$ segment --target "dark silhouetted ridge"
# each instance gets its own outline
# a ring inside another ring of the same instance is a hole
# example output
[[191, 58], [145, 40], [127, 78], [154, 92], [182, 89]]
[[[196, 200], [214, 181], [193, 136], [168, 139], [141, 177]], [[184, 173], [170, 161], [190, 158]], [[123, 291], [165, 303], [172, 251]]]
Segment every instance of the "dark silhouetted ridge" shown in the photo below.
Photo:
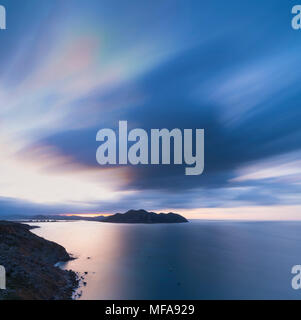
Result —
[[147, 224], [164, 223], [184, 223], [189, 221], [182, 216], [178, 214], [172, 213], [171, 212], [166, 214], [164, 213], [159, 213], [159, 214], [141, 209], [139, 210], [130, 210], [123, 214], [119, 213], [104, 218], [102, 222], [119, 223], [143, 223]]

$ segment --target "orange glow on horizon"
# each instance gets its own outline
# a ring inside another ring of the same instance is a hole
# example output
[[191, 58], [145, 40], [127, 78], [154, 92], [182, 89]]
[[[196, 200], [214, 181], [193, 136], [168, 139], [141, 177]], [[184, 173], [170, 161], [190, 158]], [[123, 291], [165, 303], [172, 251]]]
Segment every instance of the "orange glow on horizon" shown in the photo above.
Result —
[[[301, 205], [288, 205], [286, 206], [252, 206], [248, 207], [246, 206], [230, 208], [225, 207], [213, 208], [178, 209], [168, 208], [160, 210], [148, 210], [158, 213], [162, 212], [166, 213], [171, 212], [177, 213], [181, 215], [190, 220], [196, 219], [207, 220], [253, 220], [257, 221], [274, 220], [301, 220]], [[115, 213], [86, 213], [72, 214], [68, 213], [66, 214], [62, 214], [59, 216], [67, 216], [90, 217], [90, 218], [102, 216], [109, 216]]]
[[184, 209], [170, 209], [170, 208], [159, 211], [156, 210], [157, 213], [162, 212], [172, 212], [177, 213], [182, 215], [186, 218], [190, 220], [196, 219], [201, 220], [243, 220], [266, 221], [280, 221], [301, 220], [301, 205], [276, 205], [274, 206], [252, 206], [230, 207], [206, 208]]

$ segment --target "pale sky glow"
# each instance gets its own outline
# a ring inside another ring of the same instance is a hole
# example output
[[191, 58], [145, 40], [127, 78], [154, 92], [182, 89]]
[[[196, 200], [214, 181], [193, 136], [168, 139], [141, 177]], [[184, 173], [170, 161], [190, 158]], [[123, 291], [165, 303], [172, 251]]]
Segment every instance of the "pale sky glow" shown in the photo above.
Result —
[[238, 176], [231, 180], [234, 182], [239, 182], [251, 180], [258, 180], [271, 178], [288, 177], [299, 177], [301, 174], [301, 155], [298, 151], [298, 153], [294, 153], [280, 156], [275, 158], [269, 159], [241, 169], [238, 172]]
[[123, 195], [131, 193], [132, 192], [118, 191], [121, 185], [127, 181], [127, 175], [124, 169], [112, 169], [100, 171], [83, 168], [73, 166], [72, 175], [70, 171], [62, 172], [49, 172], [49, 168], [58, 166], [64, 163], [69, 163], [68, 159], [56, 154], [51, 150], [42, 150], [42, 154], [43, 158], [33, 159], [25, 159], [11, 155], [8, 149], [4, 144], [0, 145], [2, 152], [0, 155], [0, 174], [1, 178], [0, 185], [0, 196], [10, 198], [15, 198], [30, 201], [36, 203], [71, 203], [75, 201], [82, 202], [89, 202], [106, 200], [113, 201], [117, 201]]
[[[262, 221], [269, 220], [281, 221], [286, 220], [301, 220], [300, 211], [301, 213], [301, 205], [297, 206], [261, 206], [229, 208], [202, 208], [191, 210], [178, 210], [178, 212], [184, 215], [189, 219], [219, 220], [257, 220], [255, 221], [262, 220]], [[168, 208], [166, 212], [173, 211]]]

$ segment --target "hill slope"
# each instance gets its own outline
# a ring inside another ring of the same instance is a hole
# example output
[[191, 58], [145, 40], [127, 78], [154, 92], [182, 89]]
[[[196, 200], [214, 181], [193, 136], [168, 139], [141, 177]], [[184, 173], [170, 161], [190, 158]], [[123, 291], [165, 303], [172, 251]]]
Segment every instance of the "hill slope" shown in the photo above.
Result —
[[63, 247], [53, 242], [44, 239], [30, 232], [31, 227], [23, 224], [4, 221], [0, 221], [0, 265], [4, 266], [6, 270], [7, 285], [6, 283], [7, 290], [0, 290], [0, 299], [31, 299], [36, 300], [67, 299], [71, 299], [73, 290], [77, 285], [76, 274], [71, 271], [65, 271], [53, 266], [57, 261], [67, 261], [71, 259], [69, 255]]
[[188, 222], [188, 220], [182, 216], [178, 214], [172, 213], [165, 214], [163, 213], [157, 214], [153, 212], [148, 212], [145, 210], [140, 209], [142, 210], [130, 210], [123, 214], [119, 213], [116, 214], [111, 216], [105, 217], [102, 222], [119, 223], [145, 223], [149, 224], [160, 223], [183, 223]]

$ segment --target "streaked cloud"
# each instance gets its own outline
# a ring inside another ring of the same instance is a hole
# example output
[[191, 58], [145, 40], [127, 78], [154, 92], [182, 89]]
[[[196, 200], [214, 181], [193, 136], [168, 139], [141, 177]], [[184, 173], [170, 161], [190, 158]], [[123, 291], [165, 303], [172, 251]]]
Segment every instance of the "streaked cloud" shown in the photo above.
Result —
[[[285, 207], [295, 207], [291, 216], [295, 218], [300, 201], [301, 112], [298, 103], [301, 93], [300, 83], [299, 34], [290, 30], [286, 12], [291, 12], [288, 3], [271, 1], [245, 3], [235, 0], [223, 4], [219, 1], [156, 1], [150, 5], [140, 1], [116, 5], [109, 1], [53, 1], [48, 3], [29, 0], [21, 4], [15, 0], [3, 1], [9, 12], [9, 29], [0, 35], [0, 149], [0, 206], [1, 212], [51, 213], [104, 212], [124, 211], [129, 208], [142, 208], [159, 211], [165, 209], [202, 214], [207, 209], [213, 215], [220, 215], [221, 210], [235, 210], [228, 217], [265, 216], [265, 207], [278, 208], [274, 213], [285, 216]], [[183, 168], [177, 166], [99, 167], [95, 159], [97, 144], [95, 140], [96, 132], [101, 128], [117, 128], [119, 120], [127, 120], [130, 127], [153, 128], [205, 128], [205, 173], [199, 177], [183, 177]]]

